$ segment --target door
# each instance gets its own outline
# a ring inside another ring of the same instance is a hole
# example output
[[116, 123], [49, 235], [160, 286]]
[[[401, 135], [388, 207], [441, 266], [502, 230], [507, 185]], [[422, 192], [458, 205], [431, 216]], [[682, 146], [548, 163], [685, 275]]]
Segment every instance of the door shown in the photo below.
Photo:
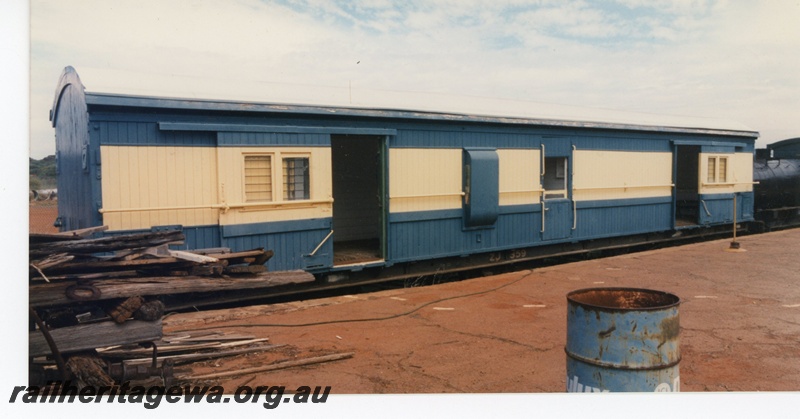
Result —
[[674, 179], [675, 189], [675, 227], [677, 228], [697, 225], [700, 217], [701, 205], [698, 188], [699, 184], [699, 155], [702, 147], [696, 145], [675, 145]]
[[[557, 143], [548, 147], [542, 145], [542, 165], [541, 182], [543, 188], [542, 215], [542, 240], [556, 240], [570, 238], [573, 226], [573, 206], [570, 188], [571, 183], [570, 156], [571, 148], [565, 148], [562, 143]], [[552, 155], [545, 154], [548, 148], [553, 149]]]
[[384, 217], [385, 181], [385, 136], [365, 135], [331, 135], [333, 209], [332, 233], [334, 260], [334, 266], [361, 264], [377, 261], [384, 259], [385, 237]]

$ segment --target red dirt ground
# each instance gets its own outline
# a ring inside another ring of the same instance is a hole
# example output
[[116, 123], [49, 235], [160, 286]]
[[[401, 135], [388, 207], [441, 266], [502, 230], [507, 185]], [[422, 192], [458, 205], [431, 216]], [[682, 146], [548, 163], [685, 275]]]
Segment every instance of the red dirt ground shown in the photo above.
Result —
[[29, 205], [29, 233], [57, 233], [59, 228], [52, 226], [58, 215], [57, 201], [32, 201]]
[[[800, 251], [800, 229], [739, 238], [744, 253], [727, 252], [729, 239], [499, 275], [453, 283], [275, 305], [171, 315], [165, 319], [165, 331], [230, 326], [226, 330], [268, 337], [271, 343], [290, 345], [280, 350], [193, 364], [186, 373], [193, 375], [217, 371], [233, 371], [280, 361], [341, 352], [354, 352], [352, 359], [265, 373], [253, 373], [210, 382], [234, 389], [240, 385], [331, 385], [333, 393], [541, 393], [565, 391], [566, 294], [575, 289], [599, 287], [631, 287], [657, 289], [674, 293], [683, 300], [680, 306], [681, 392], [800, 391]], [[288, 327], [292, 325], [338, 320], [385, 318], [380, 320]]]

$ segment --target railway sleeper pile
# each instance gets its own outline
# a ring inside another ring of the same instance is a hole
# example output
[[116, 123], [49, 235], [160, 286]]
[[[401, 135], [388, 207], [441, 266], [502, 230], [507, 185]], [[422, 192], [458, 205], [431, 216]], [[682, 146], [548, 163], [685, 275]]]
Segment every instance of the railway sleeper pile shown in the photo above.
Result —
[[[165, 310], [173, 308], [164, 301], [183, 301], [184, 306], [194, 306], [194, 298], [199, 297], [206, 304], [235, 301], [237, 297], [268, 289], [313, 281], [313, 276], [302, 271], [268, 272], [264, 265], [274, 253], [261, 248], [235, 253], [225, 247], [190, 251], [171, 250], [168, 246], [182, 244], [185, 237], [181, 231], [161, 231], [89, 238], [107, 228], [98, 227], [55, 234], [30, 234], [29, 239], [29, 311], [31, 322], [29, 337], [30, 385], [41, 385], [49, 381], [68, 381], [79, 386], [101, 386], [136, 379], [155, 379], [167, 384], [172, 378], [172, 362], [159, 360], [160, 346], [164, 346], [162, 320]], [[149, 352], [151, 360], [145, 364], [141, 361], [125, 362], [118, 356], [122, 348], [129, 353]], [[209, 343], [205, 341], [205, 347], [184, 346], [183, 350], [208, 349]]]

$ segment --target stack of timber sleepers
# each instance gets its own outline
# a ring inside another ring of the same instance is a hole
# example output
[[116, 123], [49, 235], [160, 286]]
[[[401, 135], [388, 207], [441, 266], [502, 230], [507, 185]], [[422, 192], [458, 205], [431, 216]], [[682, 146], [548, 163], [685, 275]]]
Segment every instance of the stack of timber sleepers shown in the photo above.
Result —
[[[168, 246], [181, 243], [185, 236], [179, 231], [166, 231], [101, 237], [93, 239], [83, 237], [103, 230], [97, 228], [64, 233], [30, 236], [29, 303], [32, 307], [38, 309], [75, 304], [140, 297], [150, 298], [199, 293], [220, 295], [220, 301], [232, 302], [222, 294], [228, 291], [243, 290], [263, 290], [278, 286], [313, 282], [313, 276], [303, 271], [268, 272], [264, 265], [274, 253], [260, 249], [232, 253], [227, 247], [189, 251], [172, 250]], [[214, 304], [215, 300], [202, 294], [202, 304]]]
[[229, 302], [255, 295], [267, 295], [272, 287], [289, 287], [314, 280], [313, 276], [302, 271], [268, 272], [264, 265], [274, 253], [261, 249], [233, 252], [225, 247], [191, 251], [173, 250], [168, 246], [182, 244], [185, 238], [181, 231], [160, 231], [91, 238], [107, 228], [97, 227], [55, 234], [31, 234], [29, 241], [29, 302], [32, 325], [29, 337], [29, 355], [32, 360], [37, 357], [48, 357], [57, 361], [62, 374], [67, 370], [74, 376], [96, 376], [99, 356], [96, 349], [113, 346], [152, 343], [163, 338], [161, 319], [166, 309], [173, 309], [164, 301], [180, 301], [183, 307]]

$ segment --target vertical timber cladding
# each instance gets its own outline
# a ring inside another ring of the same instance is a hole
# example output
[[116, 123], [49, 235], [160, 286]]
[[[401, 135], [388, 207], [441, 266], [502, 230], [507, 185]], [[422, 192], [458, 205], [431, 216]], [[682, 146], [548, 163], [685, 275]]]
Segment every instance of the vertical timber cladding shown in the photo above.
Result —
[[149, 229], [153, 226], [168, 225], [199, 226], [218, 224], [219, 202], [217, 191], [216, 149], [212, 147], [124, 146], [103, 145], [101, 149], [102, 167], [103, 224], [109, 226], [109, 231]]
[[668, 230], [672, 225], [672, 169], [673, 159], [672, 152], [584, 150], [578, 149], [573, 152], [574, 157], [573, 180], [573, 198], [575, 202], [575, 238], [598, 237], [623, 234], [632, 234], [651, 231]]
[[414, 260], [440, 256], [458, 255], [468, 251], [495, 249], [499, 246], [513, 248], [531, 245], [538, 239], [539, 224], [540, 184], [540, 151], [536, 149], [510, 148], [499, 148], [495, 151], [499, 167], [494, 172], [495, 192], [499, 205], [497, 221], [488, 229], [471, 230], [464, 225], [464, 202], [465, 194], [463, 182], [464, 164], [464, 148], [402, 148], [394, 147], [389, 149], [389, 221], [390, 259], [394, 261]]

